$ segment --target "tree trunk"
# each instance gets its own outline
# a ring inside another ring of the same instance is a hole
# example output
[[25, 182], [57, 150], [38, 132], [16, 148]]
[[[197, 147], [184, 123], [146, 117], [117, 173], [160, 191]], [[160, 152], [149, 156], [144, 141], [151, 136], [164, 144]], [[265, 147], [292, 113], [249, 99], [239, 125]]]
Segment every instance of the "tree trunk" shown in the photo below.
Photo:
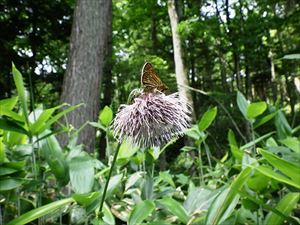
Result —
[[180, 95], [188, 100], [188, 101], [191, 105], [193, 108], [193, 101], [192, 96], [189, 89], [186, 88], [181, 86], [181, 85], [185, 86], [189, 86], [187, 75], [184, 65], [182, 53], [181, 42], [179, 34], [178, 35], [177, 31], [178, 21], [179, 23], [178, 17], [175, 6], [175, 0], [168, 0], [168, 12], [170, 20], [171, 27], [172, 33], [173, 46], [174, 54], [175, 68], [176, 78]]
[[[107, 37], [106, 50], [105, 57], [104, 62], [105, 60], [103, 83], [102, 87], [103, 89], [103, 99], [101, 102], [101, 108], [103, 108], [103, 106], [110, 106], [111, 104], [113, 92], [112, 75], [112, 64], [113, 66], [112, 57], [112, 5], [112, 0], [107, 0], [108, 6], [108, 10], [107, 27], [106, 31], [107, 33]], [[99, 158], [101, 159], [105, 159], [106, 153], [107, 144], [106, 141], [106, 133], [102, 132], [100, 137], [99, 144]]]
[[[73, 112], [67, 115], [67, 122], [77, 128], [81, 126], [87, 121], [96, 121], [98, 112], [99, 112], [100, 88], [104, 65], [105, 49], [107, 42], [107, 30], [109, 7], [110, 1], [105, 0], [91, 1], [77, 0], [74, 15], [71, 38], [69, 60], [63, 83], [63, 88], [61, 97], [61, 101], [74, 105], [80, 103], [86, 104]], [[79, 134], [78, 139], [78, 143], [84, 144], [88, 152], [93, 151], [95, 136], [95, 129], [89, 126], [83, 129]], [[66, 144], [66, 139], [62, 138], [62, 143]]]

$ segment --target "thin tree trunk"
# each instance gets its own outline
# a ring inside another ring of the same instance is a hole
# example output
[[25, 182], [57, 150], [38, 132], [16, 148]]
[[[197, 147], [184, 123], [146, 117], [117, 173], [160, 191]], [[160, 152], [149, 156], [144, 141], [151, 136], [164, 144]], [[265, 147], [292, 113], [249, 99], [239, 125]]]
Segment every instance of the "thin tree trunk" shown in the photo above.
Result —
[[176, 78], [180, 94], [182, 96], [187, 99], [189, 103], [193, 106], [193, 101], [192, 96], [189, 90], [188, 89], [183, 87], [184, 86], [188, 86], [189, 84], [186, 71], [184, 66], [182, 49], [181, 46], [181, 42], [180, 37], [177, 31], [177, 28], [179, 20], [178, 17], [175, 6], [175, 1], [173, 0], [168, 0], [168, 12], [170, 20], [171, 27], [172, 33], [173, 46], [174, 54], [175, 68]]
[[[77, 0], [75, 10], [71, 38], [69, 61], [63, 83], [63, 88], [61, 97], [61, 101], [74, 105], [79, 103], [83, 103], [86, 105], [67, 115], [67, 122], [77, 128], [81, 126], [87, 121], [96, 121], [99, 110], [99, 97], [101, 81], [103, 76], [104, 60], [105, 46], [107, 42], [107, 29], [109, 6], [110, 1], [104, 0], [91, 1]], [[79, 134], [78, 143], [83, 143], [89, 152], [93, 151], [95, 138], [95, 129], [89, 126], [84, 128]], [[66, 138], [61, 141], [66, 144]]]
[[[104, 62], [105, 60], [103, 83], [102, 87], [103, 89], [103, 99], [100, 104], [102, 109], [105, 105], [110, 106], [111, 104], [113, 92], [112, 75], [112, 22], [112, 0], [107, 0], [108, 8], [107, 29], [106, 28], [107, 35], [106, 52]], [[106, 133], [102, 132], [100, 137], [99, 144], [99, 158], [101, 159], [105, 159], [106, 153], [107, 144], [106, 141]]]

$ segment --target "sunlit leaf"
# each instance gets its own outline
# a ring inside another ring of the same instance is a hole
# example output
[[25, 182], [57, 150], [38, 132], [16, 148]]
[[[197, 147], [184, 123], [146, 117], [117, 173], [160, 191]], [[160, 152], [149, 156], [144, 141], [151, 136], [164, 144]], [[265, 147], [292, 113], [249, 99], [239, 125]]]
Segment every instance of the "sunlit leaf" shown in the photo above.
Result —
[[73, 202], [74, 202], [74, 199], [70, 198], [66, 198], [68, 199], [59, 200], [43, 206], [32, 210], [18, 217], [7, 224], [8, 225], [22, 225], [27, 224], [41, 217], [52, 213], [59, 209], [68, 205]]
[[144, 200], [146, 201], [141, 202], [134, 207], [128, 219], [128, 225], [132, 225], [141, 224], [152, 212], [155, 208], [155, 206], [154, 202], [149, 200]]
[[217, 114], [217, 107], [213, 107], [215, 108], [212, 108], [206, 111], [203, 115], [199, 123], [199, 130], [202, 131], [206, 130], [211, 124], [214, 120]]
[[263, 113], [267, 108], [267, 104], [264, 102], [254, 102], [256, 103], [252, 103], [248, 105], [247, 110], [247, 117], [251, 119], [255, 118]]
[[242, 93], [238, 91], [237, 94], [237, 104], [239, 109], [242, 113], [244, 115], [245, 119], [249, 119], [247, 117], [247, 108], [249, 104], [248, 102]]
[[99, 119], [102, 124], [107, 127], [111, 122], [113, 118], [113, 113], [111, 109], [109, 109], [111, 108], [107, 106], [106, 105], [100, 114]]
[[273, 154], [260, 148], [259, 147], [258, 152], [262, 154], [265, 159], [273, 166], [279, 170], [284, 174], [291, 178], [294, 182], [299, 182], [300, 180], [300, 166], [285, 160], [284, 160]]
[[17, 90], [20, 102], [22, 107], [22, 111], [24, 116], [24, 120], [25, 120], [28, 126], [29, 126], [28, 114], [28, 110], [27, 101], [25, 90], [23, 79], [23, 78], [20, 72], [15, 66], [16, 65], [12, 64], [12, 69], [13, 77]]
[[169, 212], [177, 217], [182, 223], [187, 224], [187, 223], [189, 219], [187, 211], [184, 208], [180, 203], [173, 199], [169, 197], [166, 197], [157, 201], [166, 208]]
[[70, 179], [72, 188], [75, 192], [76, 193], [80, 194], [87, 193], [91, 191], [94, 183], [94, 168], [92, 159], [88, 156], [78, 156], [73, 158], [72, 158], [69, 165], [70, 170], [69, 171], [70, 175]]
[[[277, 203], [276, 209], [285, 215], [288, 216], [294, 208], [296, 208], [298, 202], [300, 198], [300, 193], [288, 193], [282, 198], [278, 204]], [[285, 219], [280, 216], [279, 216], [273, 212], [269, 212], [267, 216], [264, 224], [267, 225], [278, 225], [283, 224], [284, 220]]]

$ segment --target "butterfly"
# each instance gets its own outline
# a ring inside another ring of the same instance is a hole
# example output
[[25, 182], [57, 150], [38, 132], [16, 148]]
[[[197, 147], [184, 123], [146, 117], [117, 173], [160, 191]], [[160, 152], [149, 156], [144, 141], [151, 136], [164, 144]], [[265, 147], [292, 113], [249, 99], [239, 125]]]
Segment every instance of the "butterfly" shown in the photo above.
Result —
[[143, 87], [143, 91], [146, 92], [157, 92], [155, 91], [163, 92], [169, 88], [161, 81], [161, 80], [158, 76], [153, 67], [151, 63], [146, 62], [143, 67], [142, 70], [141, 79], [141, 83]]

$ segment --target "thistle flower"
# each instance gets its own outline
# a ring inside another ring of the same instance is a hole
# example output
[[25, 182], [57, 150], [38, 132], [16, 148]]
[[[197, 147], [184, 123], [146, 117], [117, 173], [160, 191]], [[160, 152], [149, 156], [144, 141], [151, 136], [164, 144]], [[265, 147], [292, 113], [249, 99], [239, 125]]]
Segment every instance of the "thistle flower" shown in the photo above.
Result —
[[177, 138], [182, 135], [184, 130], [190, 127], [191, 119], [191, 108], [185, 99], [181, 98], [178, 93], [167, 95], [163, 93], [147, 93], [143, 92], [137, 97], [133, 101], [132, 105], [121, 105], [112, 125], [115, 137], [121, 142], [127, 140], [140, 147], [148, 147], [159, 146], [168, 142], [173, 138]]

